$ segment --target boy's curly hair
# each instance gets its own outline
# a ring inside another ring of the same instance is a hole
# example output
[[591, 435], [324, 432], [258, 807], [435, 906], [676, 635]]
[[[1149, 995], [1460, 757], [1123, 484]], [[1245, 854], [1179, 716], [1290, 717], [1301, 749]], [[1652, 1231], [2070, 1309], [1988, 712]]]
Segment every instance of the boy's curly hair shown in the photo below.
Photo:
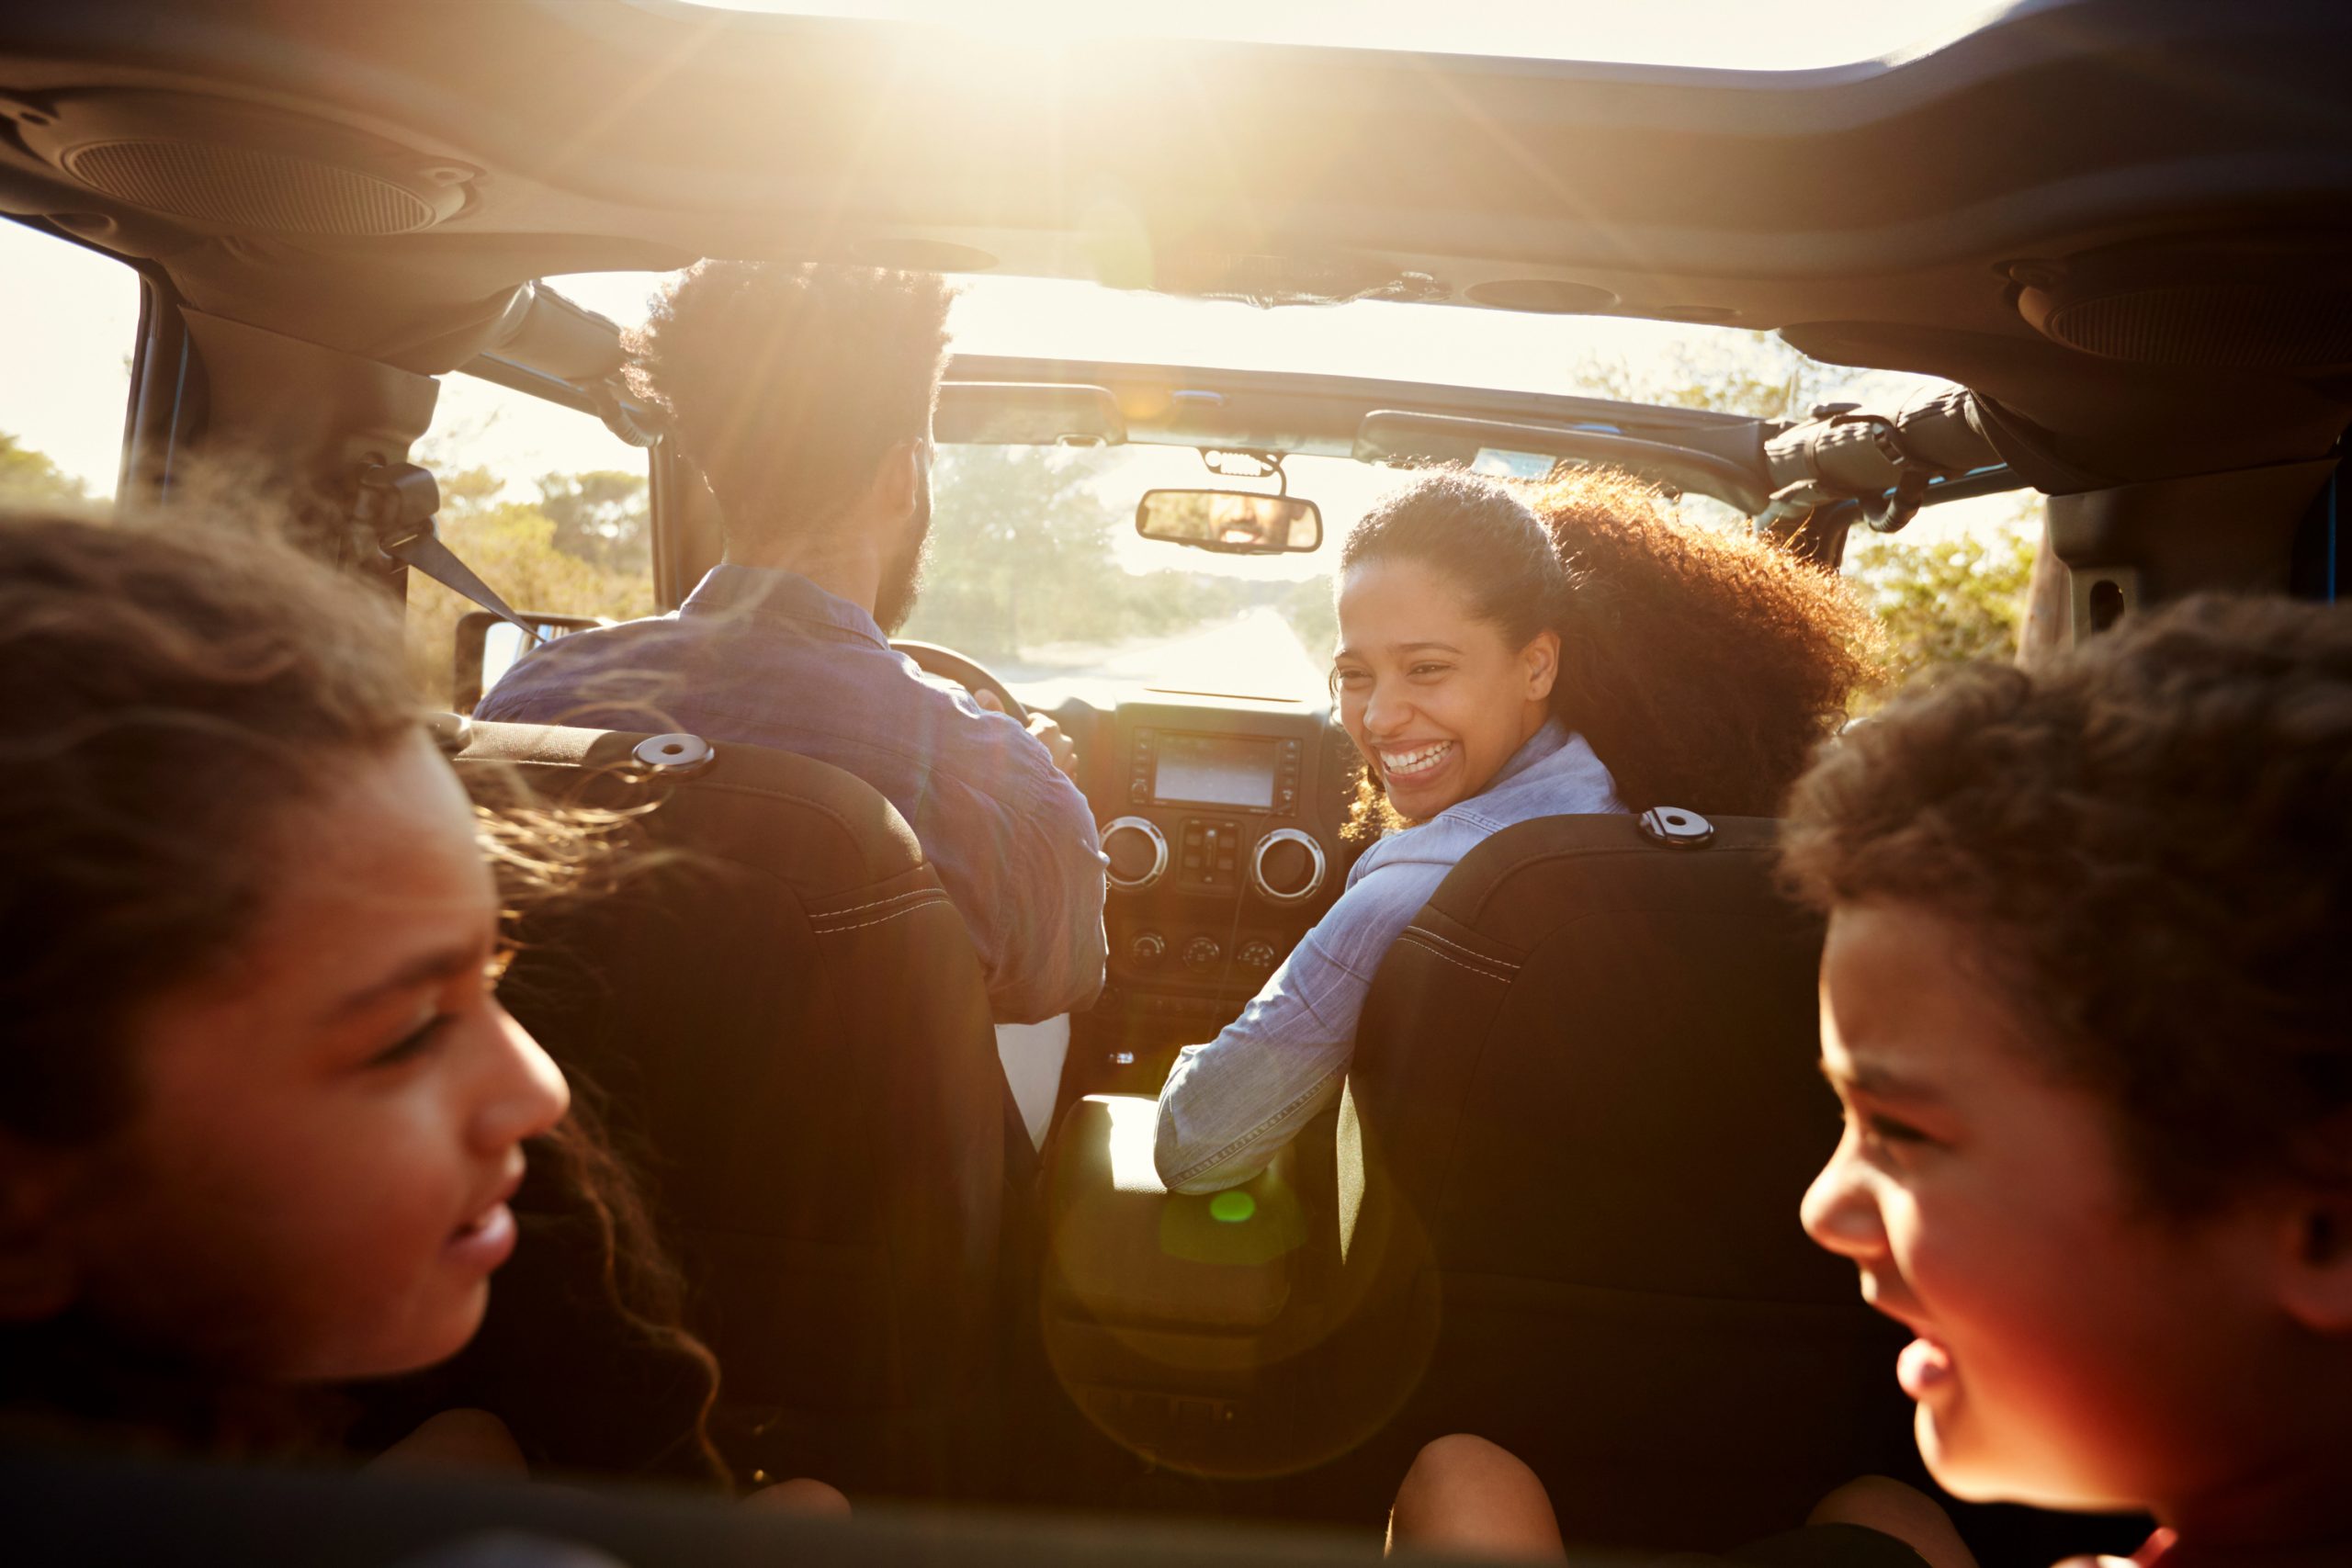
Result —
[[[1536, 482], [1502, 481], [1459, 469], [1437, 469], [1387, 498], [1359, 522], [1343, 547], [1340, 569], [1390, 555], [1422, 559], [1463, 585], [1477, 613], [1517, 648], [1548, 626], [1563, 642], [1551, 709], [1563, 724], [1583, 735], [1611, 772], [1619, 799], [1636, 811], [1670, 804], [1711, 815], [1770, 815], [1825, 738], [1843, 721], [1851, 694], [1879, 679], [1881, 639], [1874, 622], [1837, 577], [1800, 560], [1769, 539], [1683, 520], [1656, 487], [1616, 470], [1575, 467]], [[1369, 773], [1359, 782], [1351, 834], [1401, 825]]]
[[756, 536], [766, 530], [821, 527], [856, 499], [892, 445], [927, 436], [945, 362], [950, 288], [937, 276], [836, 265], [703, 260], [687, 269], [658, 295], [646, 325], [625, 340], [636, 361], [628, 373], [631, 387], [667, 412], [683, 454], [701, 468], [732, 538]]
[[1831, 748], [1792, 793], [1782, 860], [1792, 887], [1815, 907], [1883, 900], [1921, 908], [1976, 934], [1978, 959], [2051, 1050], [2051, 1066], [2111, 1100], [2143, 1188], [2166, 1212], [2187, 1213], [2265, 1177], [2352, 1180], [2346, 1115], [2352, 1107], [2352, 612], [2278, 600], [2206, 596], [2163, 608], [2090, 643], [2041, 675], [1981, 665], [1901, 698]]

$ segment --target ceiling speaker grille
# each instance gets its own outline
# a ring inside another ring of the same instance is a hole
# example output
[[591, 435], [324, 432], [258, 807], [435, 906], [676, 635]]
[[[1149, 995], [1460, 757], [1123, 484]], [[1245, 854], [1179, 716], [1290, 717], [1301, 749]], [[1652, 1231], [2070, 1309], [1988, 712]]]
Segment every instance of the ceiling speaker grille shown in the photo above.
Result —
[[2041, 327], [2049, 336], [2089, 354], [2134, 363], [2270, 370], [2318, 367], [2352, 362], [2352, 289], [2320, 286], [2184, 284], [2101, 294], [2053, 306]]
[[461, 190], [421, 192], [365, 171], [300, 157], [209, 143], [140, 139], [84, 143], [68, 151], [62, 161], [68, 172], [90, 188], [141, 207], [235, 229], [341, 236], [402, 234], [430, 227], [463, 203]]

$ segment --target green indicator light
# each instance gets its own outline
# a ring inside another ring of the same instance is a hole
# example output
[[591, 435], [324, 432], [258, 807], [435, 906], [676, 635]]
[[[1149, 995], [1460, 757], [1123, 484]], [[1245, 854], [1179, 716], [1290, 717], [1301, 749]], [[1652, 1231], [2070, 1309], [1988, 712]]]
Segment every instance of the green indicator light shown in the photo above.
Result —
[[1254, 1214], [1256, 1206], [1253, 1199], [1246, 1192], [1238, 1190], [1226, 1190], [1214, 1195], [1209, 1205], [1210, 1215], [1216, 1221], [1227, 1224], [1240, 1224], [1249, 1221]]

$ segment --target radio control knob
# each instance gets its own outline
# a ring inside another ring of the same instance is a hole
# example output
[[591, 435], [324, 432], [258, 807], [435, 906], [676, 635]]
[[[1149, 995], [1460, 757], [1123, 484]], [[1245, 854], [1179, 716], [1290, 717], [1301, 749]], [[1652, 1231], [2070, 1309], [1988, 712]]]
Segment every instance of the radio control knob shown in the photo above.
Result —
[[1139, 967], [1150, 967], [1156, 965], [1166, 953], [1166, 942], [1160, 934], [1154, 931], [1145, 931], [1136, 936], [1130, 942], [1129, 954], [1133, 963]]
[[1275, 965], [1280, 956], [1273, 943], [1261, 939], [1250, 941], [1243, 945], [1237, 955], [1238, 963], [1245, 968], [1256, 971], [1271, 971]]
[[1219, 962], [1223, 951], [1221, 945], [1216, 939], [1204, 935], [1193, 938], [1184, 947], [1183, 961], [1187, 966], [1197, 971], [1210, 969]]

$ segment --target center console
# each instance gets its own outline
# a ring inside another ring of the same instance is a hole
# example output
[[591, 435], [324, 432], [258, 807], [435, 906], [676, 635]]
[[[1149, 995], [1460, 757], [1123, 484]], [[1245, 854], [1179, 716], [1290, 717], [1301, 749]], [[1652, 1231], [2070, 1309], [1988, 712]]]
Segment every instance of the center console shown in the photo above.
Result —
[[1115, 715], [1112, 763], [1096, 774], [1102, 849], [1108, 860], [1109, 1006], [1196, 1025], [1203, 1039], [1238, 1011], [1339, 890], [1339, 782], [1327, 751], [1323, 713], [1311, 705], [1205, 698], [1187, 704], [1122, 702]]

